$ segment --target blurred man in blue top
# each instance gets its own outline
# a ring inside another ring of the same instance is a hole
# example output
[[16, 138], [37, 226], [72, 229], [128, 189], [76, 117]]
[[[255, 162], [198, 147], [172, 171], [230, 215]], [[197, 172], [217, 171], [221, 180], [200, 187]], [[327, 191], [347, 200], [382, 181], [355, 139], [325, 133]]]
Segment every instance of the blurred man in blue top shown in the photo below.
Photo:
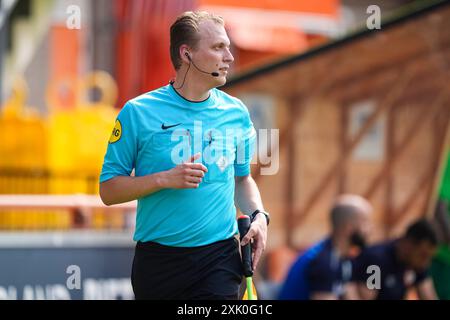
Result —
[[351, 249], [354, 247], [363, 248], [370, 229], [370, 215], [372, 211], [371, 205], [362, 197], [355, 195], [342, 195], [337, 198], [331, 211], [331, 219], [332, 229], [331, 236], [314, 245], [304, 253], [294, 262], [282, 287], [279, 296], [280, 300], [325, 300], [348, 299], [356, 298], [355, 289], [348, 290], [347, 285], [352, 277]]
[[235, 200], [242, 212], [252, 215], [253, 221], [249, 232], [243, 243], [253, 242], [255, 268], [265, 247], [269, 216], [264, 210], [259, 191], [250, 174], [250, 164], [255, 148], [256, 133], [246, 107], [241, 101], [215, 88], [225, 84], [228, 70], [234, 59], [230, 51], [230, 42], [224, 28], [224, 22], [220, 17], [204, 12], [187, 12], [180, 16], [171, 27], [171, 58], [177, 74], [176, 79], [168, 85], [128, 101], [120, 113], [111, 136], [100, 179], [100, 194], [105, 204], [110, 205], [138, 199], [136, 228], [134, 239], [137, 243], [132, 272], [132, 284], [137, 299], [236, 299], [242, 275], [238, 244], [234, 237], [237, 232]]

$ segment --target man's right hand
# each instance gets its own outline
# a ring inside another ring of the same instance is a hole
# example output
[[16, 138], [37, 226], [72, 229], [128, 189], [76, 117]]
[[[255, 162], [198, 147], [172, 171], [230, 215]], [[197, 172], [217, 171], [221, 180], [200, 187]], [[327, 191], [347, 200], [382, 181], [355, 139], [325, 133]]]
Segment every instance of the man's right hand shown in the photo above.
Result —
[[198, 188], [203, 179], [205, 174], [208, 170], [203, 164], [199, 163], [193, 163], [200, 158], [201, 154], [199, 153], [190, 158], [189, 161], [182, 164], [170, 170], [161, 173], [161, 180], [163, 188], [172, 189], [194, 189]]

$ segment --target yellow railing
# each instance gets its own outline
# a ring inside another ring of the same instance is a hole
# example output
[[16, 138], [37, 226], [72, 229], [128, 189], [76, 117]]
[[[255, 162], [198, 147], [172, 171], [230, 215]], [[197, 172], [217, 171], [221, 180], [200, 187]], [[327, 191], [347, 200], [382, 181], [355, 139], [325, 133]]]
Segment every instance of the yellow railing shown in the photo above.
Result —
[[[112, 131], [118, 111], [113, 107], [117, 98], [117, 87], [110, 75], [105, 72], [98, 71], [88, 75], [82, 79], [62, 79], [50, 82], [47, 90], [48, 116], [43, 116], [34, 107], [26, 105], [28, 90], [26, 82], [22, 79], [16, 80], [11, 97], [0, 110], [0, 128], [2, 135], [0, 142], [0, 194], [10, 195], [15, 194], [41, 194], [54, 195], [87, 194], [94, 195], [98, 194], [98, 180], [109, 137]], [[21, 211], [17, 208], [13, 210], [3, 209], [0, 213], [0, 229], [70, 229], [74, 224], [73, 217], [67, 210]], [[76, 100], [76, 106], [72, 108], [64, 108], [60, 85], [67, 84]], [[119, 225], [120, 223], [110, 221], [110, 216], [106, 217], [102, 208], [92, 213], [95, 226]], [[101, 95], [101, 100], [94, 102], [89, 101], [89, 94], [94, 87]]]
[[122, 230], [131, 228], [133, 224], [136, 207], [136, 201], [114, 206], [107, 207], [103, 204], [98, 196], [80, 195], [0, 195], [0, 230], [6, 231], [17, 230], [65, 230], [75, 228]]

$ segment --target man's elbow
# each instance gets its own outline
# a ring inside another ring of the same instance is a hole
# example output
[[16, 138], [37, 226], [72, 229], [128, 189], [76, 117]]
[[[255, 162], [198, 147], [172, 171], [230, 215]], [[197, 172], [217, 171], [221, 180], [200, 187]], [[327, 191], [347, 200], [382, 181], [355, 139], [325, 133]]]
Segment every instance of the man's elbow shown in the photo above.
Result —
[[252, 178], [251, 175], [246, 175], [248, 176], [235, 176], [235, 182], [238, 183], [242, 183], [247, 181], [251, 181]]
[[104, 184], [106, 183], [101, 183], [99, 189], [99, 191], [100, 197], [103, 203], [107, 206], [111, 206], [115, 204], [113, 201], [112, 197], [111, 197], [109, 192], [108, 191], [108, 187]]

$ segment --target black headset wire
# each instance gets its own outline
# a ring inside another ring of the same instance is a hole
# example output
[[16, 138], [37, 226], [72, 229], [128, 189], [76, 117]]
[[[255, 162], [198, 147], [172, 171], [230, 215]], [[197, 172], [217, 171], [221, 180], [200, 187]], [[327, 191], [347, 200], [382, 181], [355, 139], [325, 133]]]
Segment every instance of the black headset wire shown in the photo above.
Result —
[[183, 82], [182, 82], [181, 86], [177, 88], [175, 86], [174, 89], [178, 90], [184, 87], [185, 82], [187, 77], [187, 75], [191, 67], [192, 61], [191, 63], [191, 59], [187, 70], [184, 76]]

